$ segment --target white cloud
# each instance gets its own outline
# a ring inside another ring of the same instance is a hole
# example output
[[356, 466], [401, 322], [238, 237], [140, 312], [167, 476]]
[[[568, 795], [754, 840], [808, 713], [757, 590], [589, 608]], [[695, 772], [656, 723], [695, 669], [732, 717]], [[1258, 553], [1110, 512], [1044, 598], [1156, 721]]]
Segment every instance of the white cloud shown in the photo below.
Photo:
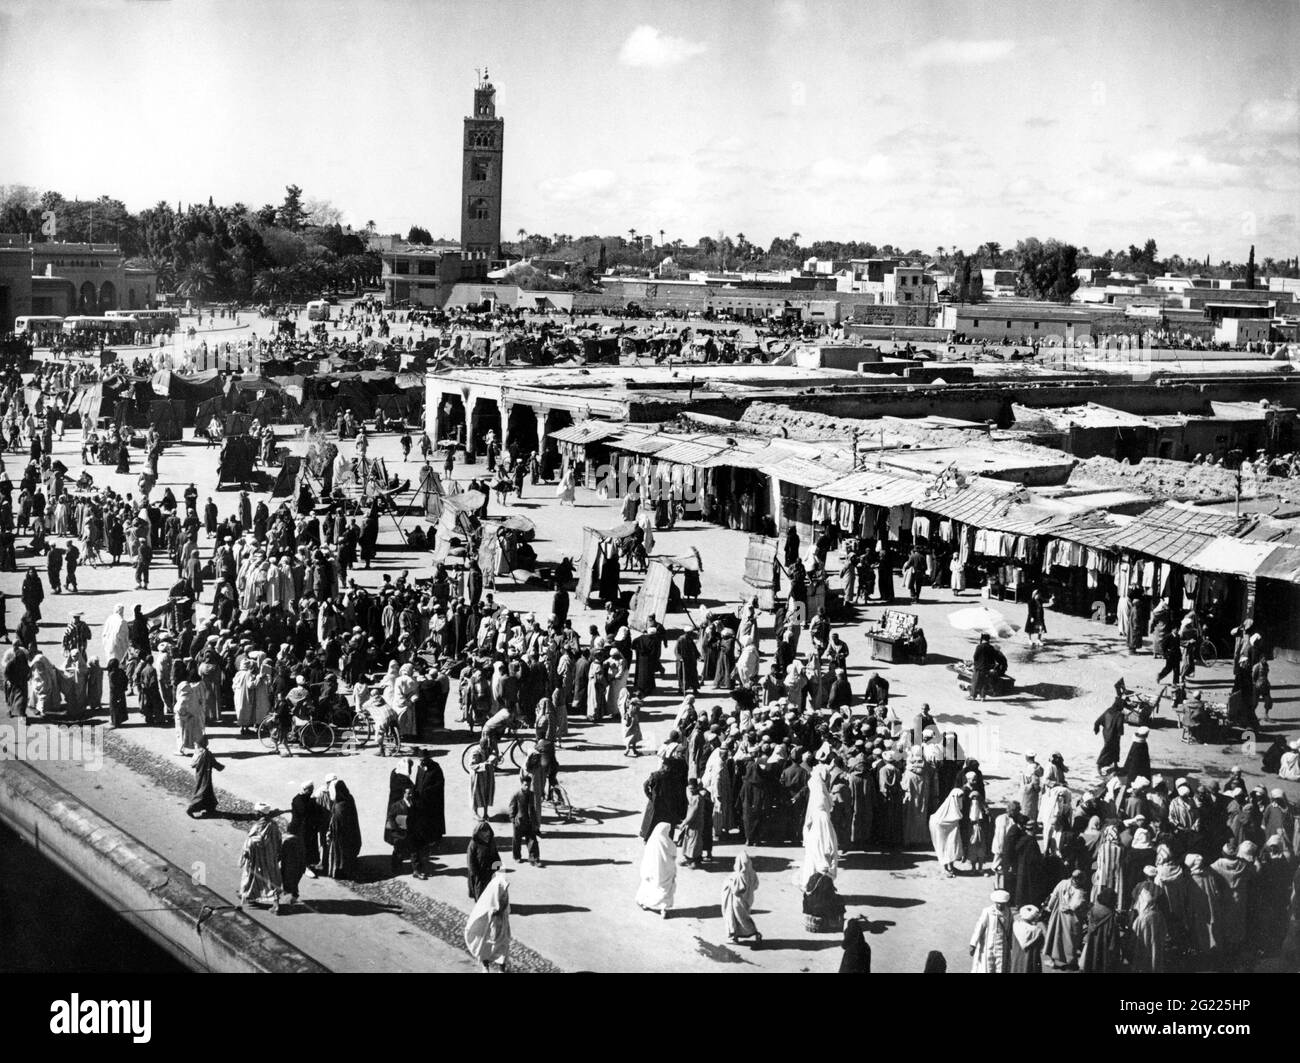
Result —
[[908, 60], [913, 67], [964, 65], [980, 64], [994, 62], [1007, 58], [1016, 48], [1015, 42], [1011, 40], [975, 40], [965, 41], [950, 39], [937, 39], [910, 52]]
[[620, 62], [627, 66], [659, 69], [677, 65], [703, 53], [707, 50], [707, 45], [662, 33], [657, 28], [647, 25], [642, 25], [635, 28], [624, 43], [619, 54]]
[[615, 172], [604, 169], [593, 169], [578, 172], [563, 177], [549, 178], [540, 182], [538, 187], [541, 194], [545, 199], [553, 203], [578, 203], [594, 198], [606, 197], [617, 188], [618, 180]]
[[1294, 96], [1281, 98], [1252, 100], [1243, 107], [1242, 118], [1247, 127], [1255, 131], [1268, 134], [1287, 134], [1294, 137], [1300, 130], [1300, 101]]
[[860, 163], [854, 162], [834, 157], [824, 157], [813, 162], [808, 169], [809, 180], [819, 185], [840, 185], [846, 182], [875, 182], [888, 179], [894, 171], [887, 156], [877, 154]]
[[1185, 186], [1214, 187], [1241, 183], [1244, 175], [1240, 167], [1229, 163], [1214, 161], [1202, 154], [1158, 149], [1137, 154], [1132, 161], [1133, 169], [1138, 178], [1152, 183]]

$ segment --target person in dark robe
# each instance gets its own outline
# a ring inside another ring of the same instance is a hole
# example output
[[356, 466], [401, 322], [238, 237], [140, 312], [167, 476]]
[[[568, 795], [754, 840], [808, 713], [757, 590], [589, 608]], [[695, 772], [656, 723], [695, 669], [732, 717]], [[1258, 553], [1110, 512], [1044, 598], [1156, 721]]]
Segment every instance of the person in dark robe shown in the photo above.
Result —
[[864, 936], [866, 921], [863, 917], [856, 917], [846, 922], [842, 947], [842, 954], [839, 973], [870, 973], [871, 961], [871, 949]]
[[927, 955], [923, 971], [924, 974], [943, 974], [947, 973], [947, 963], [943, 953], [937, 950], [931, 950]]
[[779, 840], [787, 842], [800, 842], [809, 798], [808, 783], [813, 763], [813, 754], [805, 754], [802, 763], [794, 761], [783, 770], [779, 779], [780, 790], [783, 797], [784, 813], [781, 818]]
[[735, 633], [727, 627], [720, 630], [713, 680], [716, 689], [731, 689], [733, 685], [735, 660], [735, 648], [736, 644]]
[[1013, 906], [1018, 908], [1030, 905], [1038, 906], [1046, 897], [1049, 888], [1044, 881], [1042, 849], [1036, 835], [1037, 821], [1030, 821], [1026, 826], [1025, 832], [1019, 842], [1016, 855], [1016, 877], [1014, 890], [1010, 890]]
[[893, 567], [893, 560], [887, 544], [881, 542], [878, 563], [878, 578], [877, 585], [879, 593], [879, 600], [881, 604], [891, 604], [894, 598]]
[[897, 754], [891, 754], [878, 769], [877, 775], [881, 814], [877, 819], [880, 845], [886, 848], [896, 849], [902, 846], [904, 831], [904, 810], [900, 771], [894, 759]]
[[769, 800], [769, 781], [765, 767], [755, 758], [746, 762], [740, 790], [743, 831], [747, 845], [756, 845], [764, 839]]
[[831, 876], [816, 871], [808, 880], [804, 887], [802, 901], [802, 909], [805, 916], [805, 928], [815, 932], [827, 932], [841, 927], [845, 912], [844, 899], [838, 894]]
[[616, 603], [621, 600], [620, 579], [620, 566], [616, 549], [611, 545], [607, 556], [603, 558], [601, 563], [598, 584], [600, 601], [608, 603]]
[[445, 815], [445, 778], [442, 769], [427, 753], [421, 759], [415, 775], [413, 808], [410, 817], [410, 832], [412, 844], [431, 849], [436, 853], [446, 832]]
[[356, 862], [361, 850], [362, 842], [358, 813], [350, 791], [342, 780], [335, 780], [331, 785], [332, 804], [328, 829], [328, 850], [326, 870], [332, 879], [352, 879], [355, 875]]
[[1119, 764], [1120, 740], [1123, 734], [1124, 720], [1124, 705], [1123, 696], [1118, 691], [1112, 704], [1094, 721], [1094, 734], [1101, 733], [1103, 744], [1097, 760], [1098, 770]]
[[197, 749], [191, 763], [195, 776], [193, 798], [186, 811], [191, 818], [195, 818], [199, 815], [209, 816], [217, 812], [218, 804], [213, 782], [212, 772], [224, 770], [224, 765], [219, 762], [208, 748], [208, 741], [204, 735], [196, 740]]
[[1122, 769], [1123, 773], [1130, 782], [1139, 778], [1151, 779], [1152, 775], [1150, 755], [1147, 738], [1149, 732], [1146, 727], [1140, 727], [1136, 730]]
[[656, 677], [661, 665], [661, 658], [663, 639], [657, 623], [651, 619], [645, 632], [633, 641], [635, 653], [635, 669], [634, 690], [643, 698], [654, 696]]
[[22, 585], [20, 595], [26, 609], [26, 613], [38, 624], [41, 619], [41, 611], [40, 607], [45, 595], [42, 583], [35, 567], [30, 567], [27, 572]]
[[[283, 893], [286, 903], [297, 903], [301, 879], [307, 871], [305, 837], [296, 816], [291, 814], [291, 818], [281, 837], [280, 860], [280, 870]], [[307, 782], [295, 797], [294, 803], [304, 792], [309, 802], [313, 783]]]
[[866, 851], [872, 839], [876, 790], [872, 783], [867, 759], [863, 751], [858, 751], [848, 762], [851, 805], [848, 836], [843, 847], [848, 851]]
[[1115, 892], [1111, 887], [1101, 887], [1088, 913], [1079, 970], [1089, 973], [1117, 973], [1123, 969], [1120, 923], [1115, 911], [1117, 900]]
[[666, 822], [676, 826], [681, 817], [673, 814], [676, 810], [672, 792], [674, 782], [667, 767], [662, 766], [650, 774], [643, 785], [643, 790], [647, 799], [640, 834], [643, 841], [647, 842], [657, 823]]
[[700, 653], [696, 642], [689, 632], [684, 631], [675, 641], [674, 655], [678, 665], [678, 680], [679, 694], [684, 696], [689, 692], [698, 692], [700, 684], [699, 679], [699, 667]]
[[800, 550], [800, 541], [797, 529], [794, 523], [789, 523], [787, 527], [783, 545], [783, 565], [787, 568], [791, 568], [799, 558]]
[[485, 818], [478, 822], [467, 848], [467, 881], [470, 900], [477, 900], [492, 878], [500, 863], [494, 832], [490, 824]]
[[316, 877], [315, 869], [321, 861], [319, 842], [324, 817], [320, 806], [313, 797], [314, 786], [310, 781], [303, 784], [291, 801], [288, 834], [301, 838], [305, 872], [312, 878]]

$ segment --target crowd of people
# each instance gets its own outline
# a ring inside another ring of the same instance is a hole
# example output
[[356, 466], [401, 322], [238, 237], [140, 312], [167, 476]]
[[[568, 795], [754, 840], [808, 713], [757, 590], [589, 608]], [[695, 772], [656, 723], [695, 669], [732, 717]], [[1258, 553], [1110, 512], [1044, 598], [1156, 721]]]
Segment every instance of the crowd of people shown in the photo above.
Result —
[[[807, 548], [791, 526], [780, 544], [784, 589], [769, 633], [756, 598], [673, 638], [653, 617], [638, 634], [631, 625], [618, 549], [603, 553], [592, 585], [605, 616], [582, 631], [569, 616], [573, 568], [565, 558], [548, 574], [550, 614], [508, 609], [477, 563], [472, 538], [464, 557], [431, 564], [427, 578], [384, 574], [377, 587], [361, 587], [348, 573], [376, 557], [381, 504], [302, 492], [274, 508], [242, 491], [226, 515], [191, 484], [179, 498], [142, 477], [138, 494], [74, 485], [51, 453], [65, 407], [43, 397], [67, 391], [82, 371], [65, 365], [32, 378], [41, 398], [28, 411], [21, 380], [7, 380], [0, 404], [30, 456], [18, 487], [0, 475], [0, 567], [15, 571], [18, 534], [32, 559], [22, 581], [22, 615], [3, 665], [10, 715], [79, 717], [107, 702], [111, 726], [174, 727], [176, 753], [189, 759], [196, 783], [189, 814], [208, 817], [219, 809], [209, 732], [228, 726], [245, 738], [269, 731], [276, 755], [296, 755], [303, 725], [316, 720], [345, 731], [363, 717], [375, 722], [378, 753], [400, 757], [456, 721], [477, 732], [465, 793], [475, 823], [464, 860], [472, 902], [465, 944], [486, 968], [509, 965], [509, 891], [490, 818], [508, 813], [513, 861], [541, 867], [545, 819], [574, 723], [619, 722], [626, 756], [640, 757], [645, 706], [668, 693], [681, 699], [644, 787], [643, 850], [635, 904], [668, 919], [679, 879], [725, 859], [720, 918], [728, 942], [762, 943], [753, 903], [761, 882], [751, 850], [757, 846], [799, 847], [793, 874], [808, 931], [843, 933], [847, 969], [869, 969], [871, 951], [836, 886], [845, 853], [933, 851], [942, 876], [995, 875], [995, 890], [970, 942], [975, 971], [1236, 969], [1282, 952], [1296, 933], [1300, 823], [1283, 792], [1176, 775], [1170, 783], [1154, 770], [1141, 731], [1122, 763], [1123, 697], [1096, 722], [1103, 744], [1099, 782], [1072, 780], [1059, 754], [1041, 768], [1031, 753], [1005, 806], [990, 797], [978, 759], [959, 755], [928, 705], [900, 720], [884, 673], [850, 667], [850, 649], [825, 609], [807, 610], [810, 587], [827, 584], [831, 536], [820, 533]], [[241, 856], [241, 903], [296, 903], [304, 876], [357, 877], [362, 844], [357, 806], [345, 783], [334, 776], [301, 785], [286, 811], [260, 803]], [[431, 756], [415, 755], [391, 774], [382, 812], [391, 873], [429, 876], [446, 836], [443, 774]], [[98, 639], [78, 611], [63, 634], [61, 668], [42, 653], [39, 627], [45, 594], [78, 594], [78, 566], [132, 564], [137, 588], [166, 573], [168, 601], [150, 614], [116, 605]], [[943, 560], [918, 548], [903, 560], [861, 542], [843, 555], [845, 600], [893, 599], [894, 563], [912, 600], [942, 576]], [[549, 475], [534, 456], [488, 444], [489, 469], [521, 492]], [[1259, 635], [1246, 628], [1233, 656], [1235, 676], [1261, 701], [1269, 689]], [[661, 515], [654, 504], [633, 499], [630, 516], [648, 553]], [[519, 776], [498, 795], [507, 739], [528, 737]], [[367, 430], [345, 413], [334, 430], [364, 457]], [[144, 473], [154, 477], [167, 443], [151, 432]], [[1277, 771], [1299, 773], [1296, 749], [1284, 750]], [[1044, 623], [1041, 598], [1028, 607], [1040, 639]], [[572, 502], [572, 471], [556, 493]], [[433, 528], [409, 539], [433, 547]], [[924, 633], [911, 659], [925, 660]]]

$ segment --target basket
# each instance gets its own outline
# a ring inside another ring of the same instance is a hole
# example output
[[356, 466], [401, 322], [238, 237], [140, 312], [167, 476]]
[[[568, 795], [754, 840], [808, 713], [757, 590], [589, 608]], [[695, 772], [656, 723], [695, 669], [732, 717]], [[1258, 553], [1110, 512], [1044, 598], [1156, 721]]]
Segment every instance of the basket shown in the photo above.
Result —
[[805, 929], [812, 933], [842, 933], [844, 924], [844, 916], [842, 915], [836, 917], [805, 914]]

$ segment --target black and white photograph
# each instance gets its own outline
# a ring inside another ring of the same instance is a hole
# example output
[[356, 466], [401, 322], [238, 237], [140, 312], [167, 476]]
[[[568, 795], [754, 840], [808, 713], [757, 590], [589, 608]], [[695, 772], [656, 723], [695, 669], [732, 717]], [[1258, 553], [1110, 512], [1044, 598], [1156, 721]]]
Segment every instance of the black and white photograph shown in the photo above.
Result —
[[[1095, 1036], [1192, 1035], [1213, 1052], [1251, 1035], [1251, 994], [1300, 969], [1300, 7], [1298, 2], [683, 0], [0, 0], [0, 974], [97, 976], [131, 999], [176, 974], [1189, 974], [1239, 1010], [1211, 1013], [1171, 981], [1109, 980]], [[149, 1009], [116, 1009], [91, 982], [43, 980], [40, 1029], [149, 1039]], [[1103, 983], [1019, 982], [1005, 1000], [1065, 1002]], [[363, 979], [350, 1016], [377, 1015], [393, 984]], [[982, 980], [920, 1000], [1003, 999]]]

